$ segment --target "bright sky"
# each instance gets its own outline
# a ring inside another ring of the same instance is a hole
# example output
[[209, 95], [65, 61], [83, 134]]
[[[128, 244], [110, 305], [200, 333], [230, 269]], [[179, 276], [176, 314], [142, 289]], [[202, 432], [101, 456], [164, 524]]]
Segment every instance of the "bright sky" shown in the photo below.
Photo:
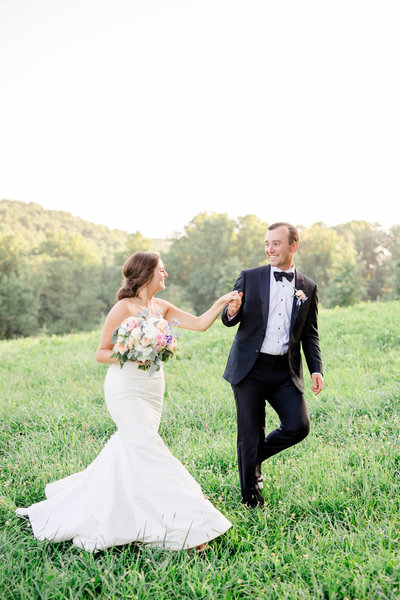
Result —
[[400, 0], [70, 0], [0, 0], [0, 198], [40, 203], [46, 209], [65, 210], [90, 221], [153, 237], [165, 237], [183, 228], [200, 211], [224, 212], [233, 217], [255, 214], [267, 222], [285, 220], [308, 226], [319, 220], [331, 225], [359, 218], [387, 226], [400, 223]]

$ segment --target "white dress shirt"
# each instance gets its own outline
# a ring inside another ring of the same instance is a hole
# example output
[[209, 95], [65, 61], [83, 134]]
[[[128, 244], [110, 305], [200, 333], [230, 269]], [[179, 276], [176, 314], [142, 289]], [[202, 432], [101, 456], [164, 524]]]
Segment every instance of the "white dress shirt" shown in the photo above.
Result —
[[[260, 352], [275, 355], [282, 355], [288, 352], [290, 332], [290, 327], [293, 305], [293, 301], [295, 286], [295, 275], [290, 283], [284, 276], [282, 282], [276, 280], [273, 274], [274, 271], [281, 271], [281, 269], [271, 266], [270, 273], [270, 291], [268, 321], [264, 339]], [[284, 272], [291, 272], [295, 274], [295, 266]], [[228, 316], [228, 320], [232, 320], [236, 315]], [[317, 374], [322, 375], [318, 372], [313, 372], [312, 375]]]
[[[287, 353], [289, 347], [290, 327], [295, 286], [295, 276], [290, 283], [284, 276], [281, 281], [275, 281], [274, 272], [280, 272], [281, 268], [271, 267], [270, 272], [270, 290], [268, 320], [264, 340], [260, 352], [275, 355], [282, 355]], [[294, 266], [284, 272], [296, 274]]]

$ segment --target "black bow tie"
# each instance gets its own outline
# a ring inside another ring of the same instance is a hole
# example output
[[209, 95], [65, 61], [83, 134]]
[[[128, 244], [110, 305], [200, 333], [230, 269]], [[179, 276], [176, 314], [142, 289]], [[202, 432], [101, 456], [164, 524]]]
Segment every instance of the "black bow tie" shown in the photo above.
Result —
[[284, 276], [285, 277], [286, 277], [288, 281], [292, 281], [294, 277], [294, 273], [293, 272], [275, 271], [273, 273], [276, 280], [277, 281], [282, 281]]

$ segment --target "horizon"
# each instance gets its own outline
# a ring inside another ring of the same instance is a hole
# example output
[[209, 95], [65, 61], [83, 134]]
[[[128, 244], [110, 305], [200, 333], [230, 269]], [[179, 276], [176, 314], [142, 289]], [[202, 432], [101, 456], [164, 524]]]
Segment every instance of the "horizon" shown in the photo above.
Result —
[[[165, 241], [173, 240], [174, 236], [178, 236], [184, 234], [184, 228], [180, 231], [175, 231], [169, 236], [161, 237], [163, 236], [145, 236], [142, 231], [138, 230], [130, 231], [122, 229], [118, 227], [111, 227], [105, 223], [95, 221], [84, 218], [79, 215], [75, 214], [68, 210], [51, 208], [47, 210], [44, 206], [37, 202], [26, 202], [19, 200], [11, 200], [8, 198], [0, 198], [0, 204], [2, 201], [20, 203], [28, 205], [33, 204], [40, 206], [45, 212], [63, 212], [69, 214], [75, 218], [97, 226], [103, 226], [111, 230], [118, 230], [131, 235], [137, 231], [142, 234], [144, 238], [155, 240], [159, 239]], [[377, 226], [385, 232], [389, 231], [391, 227], [397, 227], [400, 223], [394, 223], [385, 228], [380, 222], [368, 221], [365, 219], [352, 219], [349, 221], [344, 221], [329, 225], [322, 221], [316, 221], [310, 224], [302, 223], [292, 223], [295, 227], [299, 228], [303, 227], [309, 229], [313, 226], [320, 223], [329, 228], [339, 227], [353, 221], [365, 222], [373, 226]], [[194, 218], [199, 214], [203, 213], [210, 214], [228, 214], [226, 213], [218, 213], [215, 211], [202, 211], [193, 216], [184, 226], [185, 227]], [[245, 213], [247, 214], [242, 214], [237, 217], [230, 217], [236, 220], [241, 217], [244, 217], [254, 213]], [[268, 226], [277, 221], [265, 222]], [[257, 214], [253, 216], [260, 218]]]

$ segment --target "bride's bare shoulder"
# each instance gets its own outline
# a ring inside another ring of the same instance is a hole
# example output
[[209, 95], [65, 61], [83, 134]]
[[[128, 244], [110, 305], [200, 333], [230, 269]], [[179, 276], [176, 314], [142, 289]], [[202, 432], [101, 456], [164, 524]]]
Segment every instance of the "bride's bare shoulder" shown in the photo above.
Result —
[[126, 318], [132, 315], [132, 304], [129, 298], [124, 298], [124, 299], [117, 301], [108, 313], [107, 318], [110, 320], [120, 319], [120, 322]]
[[173, 305], [169, 302], [163, 299], [158, 298], [157, 297], [156, 302], [157, 309], [162, 311], [164, 318], [168, 311]]

